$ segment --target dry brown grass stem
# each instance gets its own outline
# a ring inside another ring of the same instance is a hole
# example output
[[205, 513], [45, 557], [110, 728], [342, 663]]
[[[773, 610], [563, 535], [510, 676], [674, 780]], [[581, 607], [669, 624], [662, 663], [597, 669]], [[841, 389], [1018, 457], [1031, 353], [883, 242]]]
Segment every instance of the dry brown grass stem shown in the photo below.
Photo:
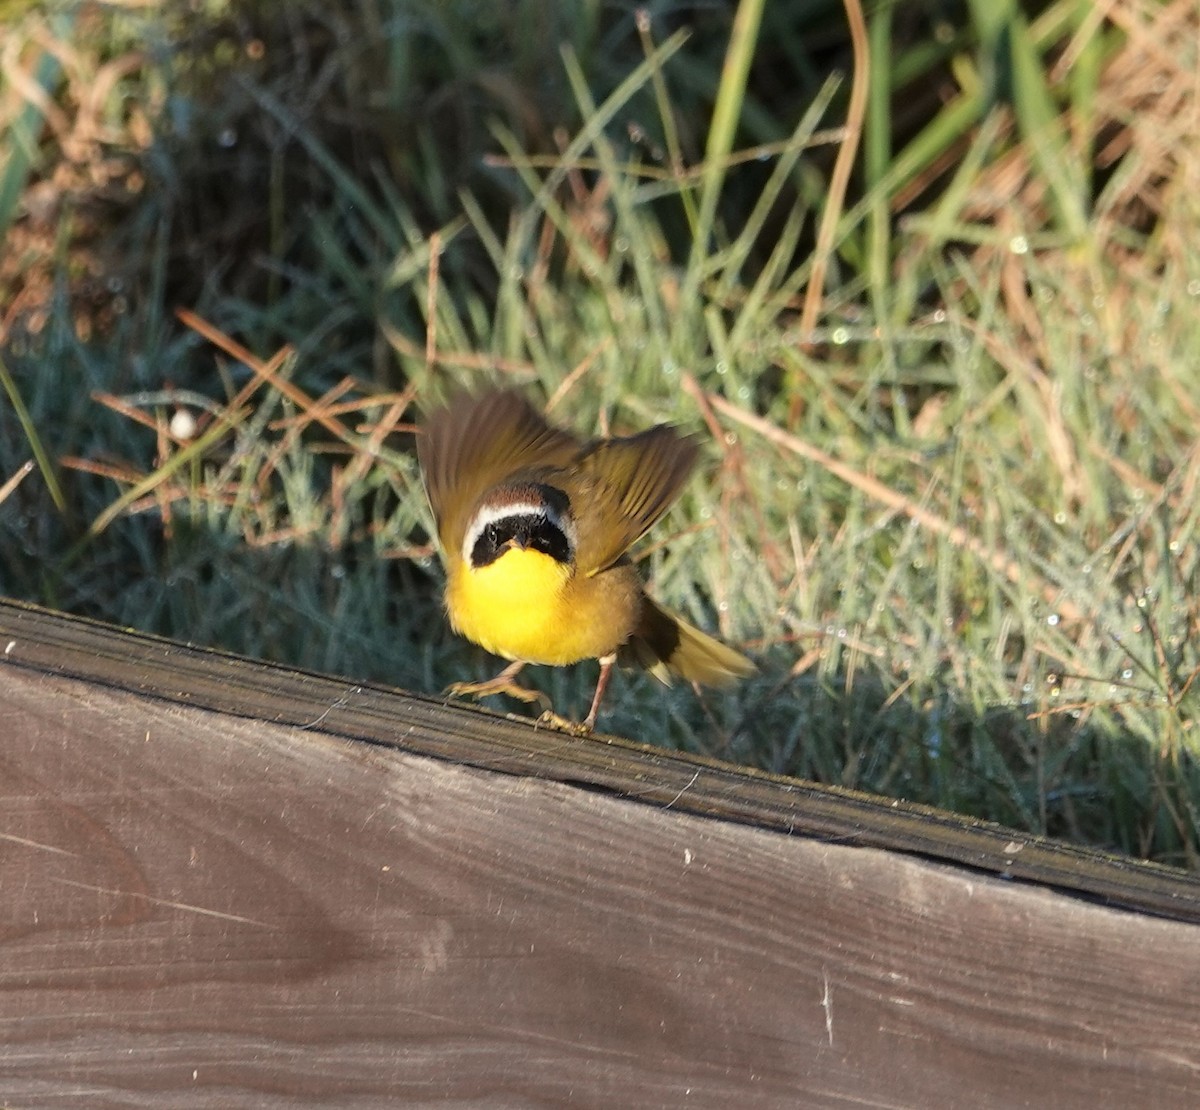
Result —
[[0, 487], [0, 505], [4, 502], [20, 484], [35, 468], [35, 461], [28, 460], [15, 471]]
[[309, 412], [314, 420], [337, 438], [355, 447], [354, 438], [345, 425], [315, 407], [313, 399], [280, 374], [280, 370], [294, 352], [290, 345], [285, 345], [270, 360], [263, 362], [230, 337], [188, 309], [178, 309], [176, 314], [181, 321], [247, 367], [255, 377], [231, 404], [236, 404], [254, 392], [263, 384], [269, 385], [304, 411]]
[[[535, 369], [530, 361], [499, 358], [487, 353], [439, 351], [435, 353], [435, 365], [443, 367], [449, 367], [482, 372], [496, 372], [516, 376], [534, 377]], [[382, 334], [395, 351], [403, 357], [424, 364], [427, 354], [423, 345], [419, 345], [397, 330], [382, 316], [378, 322]]]
[[[1001, 551], [990, 548], [959, 525], [953, 524], [869, 475], [863, 473], [757, 415], [741, 409], [714, 393], [704, 393], [708, 403], [722, 415], [754, 431], [781, 448], [817, 464], [849, 485], [882, 504], [903, 514], [922, 527], [945, 538], [956, 547], [973, 555], [1013, 584], [1028, 588], [1032, 571]], [[1083, 612], [1056, 588], [1047, 583], [1038, 582], [1035, 587], [1044, 599], [1053, 606], [1061, 617], [1069, 621], [1083, 618]]]
[[[802, 335], [809, 336], [815, 327], [820, 311], [829, 260], [835, 247], [836, 235], [852, 170], [858, 152], [868, 100], [870, 67], [868, 34], [861, 3], [857, 0], [844, 0], [853, 51], [853, 75], [845, 127], [831, 176], [828, 194], [818, 230], [811, 275], [807, 284], [799, 326]], [[800, 414], [798, 408], [789, 413], [789, 423], [794, 425]]]

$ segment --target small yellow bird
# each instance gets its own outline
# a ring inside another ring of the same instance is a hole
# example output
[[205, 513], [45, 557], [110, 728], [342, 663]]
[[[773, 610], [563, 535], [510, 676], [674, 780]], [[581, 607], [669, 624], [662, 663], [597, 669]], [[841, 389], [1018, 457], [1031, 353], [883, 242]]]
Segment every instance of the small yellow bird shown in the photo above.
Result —
[[[627, 551], [673, 503], [697, 458], [697, 441], [669, 426], [657, 426], [634, 436], [583, 441], [552, 426], [514, 391], [494, 390], [475, 397], [461, 396], [428, 416], [417, 445], [420, 467], [436, 525], [447, 576], [445, 603], [454, 630], [511, 663], [487, 682], [453, 684], [448, 692], [478, 696], [501, 693], [546, 706], [545, 719], [560, 727], [592, 729], [614, 662], [638, 662], [666, 684], [669, 671], [698, 684], [724, 684], [754, 671], [751, 661], [660, 607], [648, 597]], [[546, 696], [514, 682], [526, 662], [560, 666], [598, 658], [600, 671], [591, 708], [581, 727], [550, 713]]]

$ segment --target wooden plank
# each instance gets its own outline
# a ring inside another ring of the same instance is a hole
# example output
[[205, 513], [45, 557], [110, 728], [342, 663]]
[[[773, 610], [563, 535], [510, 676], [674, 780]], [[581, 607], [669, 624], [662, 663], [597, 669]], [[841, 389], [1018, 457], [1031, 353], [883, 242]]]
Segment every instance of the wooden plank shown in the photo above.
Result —
[[556, 732], [531, 728], [527, 718], [506, 718], [479, 708], [254, 661], [130, 631], [119, 634], [108, 626], [0, 598], [0, 660], [148, 696], [250, 718], [287, 724], [506, 773], [573, 783], [652, 805], [862, 846], [875, 846], [966, 866], [988, 873], [1049, 885], [1109, 904], [1200, 923], [1200, 880], [1187, 872], [1088, 850], [930, 808], [812, 784], [611, 737], [597, 737], [585, 743]]
[[[1080, 897], [916, 855], [907, 836], [901, 854], [861, 844], [887, 835], [861, 799], [850, 798], [865, 839], [779, 835], [784, 814], [800, 828], [816, 789], [618, 744], [575, 740], [497, 721], [472, 764], [502, 763], [504, 773], [464, 764], [488, 715], [182, 648], [18, 607], [0, 607], [0, 911], [0, 1101], [11, 1106], [380, 1106], [398, 1103], [585, 1106], [1190, 1107], [1200, 1104], [1200, 933], [1191, 922], [1109, 909], [1088, 886], [1112, 861], [1037, 843], [1064, 872], [1070, 859], [1087, 860]], [[1173, 877], [1176, 908], [1197, 897], [1192, 877], [1129, 865], [1098, 884], [1150, 899], [1130, 874]], [[453, 759], [433, 759], [381, 743], [371, 729], [445, 748]], [[249, 707], [266, 704], [309, 727], [256, 720]], [[850, 821], [831, 796], [816, 825]], [[187, 703], [223, 698], [237, 715]], [[730, 806], [737, 822], [710, 818], [718, 805]]]

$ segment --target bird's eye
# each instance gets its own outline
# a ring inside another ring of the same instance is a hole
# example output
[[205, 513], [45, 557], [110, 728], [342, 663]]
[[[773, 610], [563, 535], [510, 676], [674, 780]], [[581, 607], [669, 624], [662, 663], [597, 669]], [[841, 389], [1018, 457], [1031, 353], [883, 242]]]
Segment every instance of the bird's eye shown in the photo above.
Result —
[[493, 546], [498, 546], [499, 542], [499, 530], [495, 523], [489, 523], [486, 528], [486, 536], [489, 543]]

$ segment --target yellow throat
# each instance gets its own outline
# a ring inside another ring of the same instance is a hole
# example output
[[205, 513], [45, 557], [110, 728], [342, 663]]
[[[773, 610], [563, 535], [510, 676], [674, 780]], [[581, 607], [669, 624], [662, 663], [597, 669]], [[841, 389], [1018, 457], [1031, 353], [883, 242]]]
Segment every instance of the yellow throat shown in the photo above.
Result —
[[485, 566], [476, 569], [460, 561], [451, 574], [446, 593], [446, 603], [452, 625], [460, 633], [492, 653], [511, 660], [560, 665], [578, 660], [569, 612], [563, 597], [564, 586], [572, 575], [571, 567], [536, 549], [513, 547]]

